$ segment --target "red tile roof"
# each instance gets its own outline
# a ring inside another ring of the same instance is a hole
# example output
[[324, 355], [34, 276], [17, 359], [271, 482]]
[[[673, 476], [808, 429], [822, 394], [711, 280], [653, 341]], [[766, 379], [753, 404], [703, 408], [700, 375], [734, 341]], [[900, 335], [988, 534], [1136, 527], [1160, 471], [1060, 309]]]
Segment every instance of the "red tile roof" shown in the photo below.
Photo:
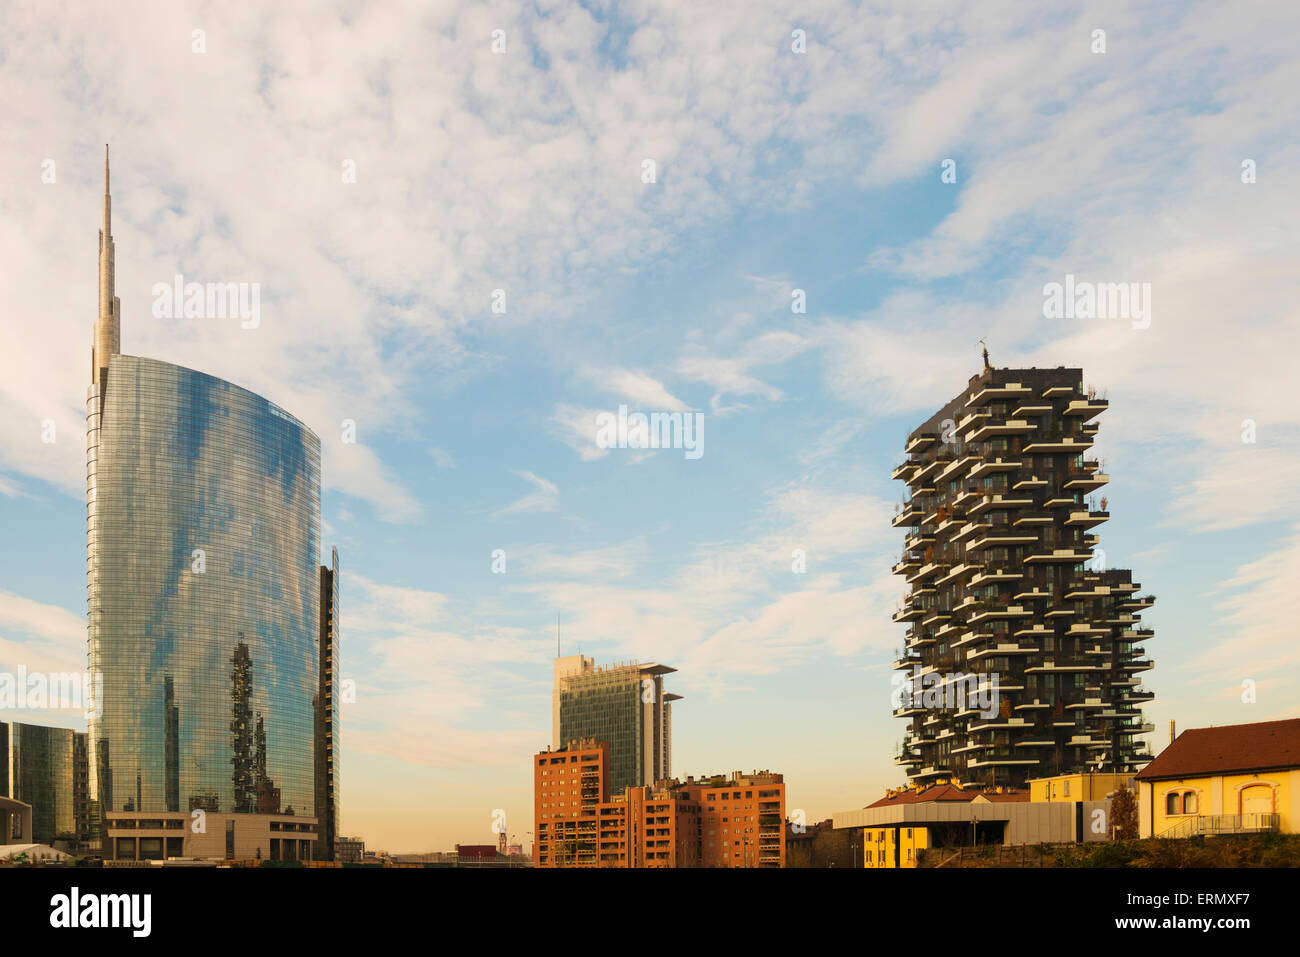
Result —
[[928, 787], [922, 790], [909, 790], [879, 799], [865, 807], [872, 808], [941, 801], [954, 802], [969, 802], [979, 795], [991, 801], [1028, 801], [1028, 791], [991, 792], [974, 789], [963, 789], [951, 784], [939, 784]]
[[1149, 780], [1188, 777], [1196, 775], [1284, 768], [1300, 768], [1300, 718], [1276, 721], [1186, 730], [1137, 775], [1138, 779]]

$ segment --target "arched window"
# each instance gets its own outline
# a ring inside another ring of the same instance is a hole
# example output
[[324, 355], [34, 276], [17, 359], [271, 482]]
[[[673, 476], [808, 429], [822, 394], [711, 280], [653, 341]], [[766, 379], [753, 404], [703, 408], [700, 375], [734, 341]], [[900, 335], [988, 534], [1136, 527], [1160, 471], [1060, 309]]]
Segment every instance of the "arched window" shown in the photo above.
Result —
[[1166, 815], [1176, 815], [1181, 813], [1181, 795], [1177, 791], [1172, 791], [1167, 794], [1166, 801]]
[[1194, 814], [1198, 813], [1197, 800], [1197, 794], [1191, 790], [1184, 793], [1183, 810], [1183, 814]]

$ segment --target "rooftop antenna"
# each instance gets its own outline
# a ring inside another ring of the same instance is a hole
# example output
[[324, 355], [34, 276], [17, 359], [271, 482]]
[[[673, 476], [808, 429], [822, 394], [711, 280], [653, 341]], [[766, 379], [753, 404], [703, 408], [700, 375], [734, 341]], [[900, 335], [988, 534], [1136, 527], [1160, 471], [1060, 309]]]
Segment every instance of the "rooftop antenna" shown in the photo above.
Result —
[[983, 367], [985, 372], [991, 371], [991, 367], [986, 343], [984, 338], [982, 338], [977, 341], [982, 347]]

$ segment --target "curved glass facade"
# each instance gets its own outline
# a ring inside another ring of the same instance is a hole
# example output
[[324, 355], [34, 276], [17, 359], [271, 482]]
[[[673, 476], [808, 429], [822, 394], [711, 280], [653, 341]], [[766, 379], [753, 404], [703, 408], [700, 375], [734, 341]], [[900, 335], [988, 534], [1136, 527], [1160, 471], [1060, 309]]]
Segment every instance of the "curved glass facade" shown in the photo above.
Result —
[[90, 671], [104, 681], [90, 721], [91, 784], [104, 811], [286, 813], [314, 816], [313, 727], [318, 674], [320, 443], [314, 432], [267, 400], [221, 379], [165, 362], [116, 354], [111, 357], [104, 391], [92, 384], [88, 402], [88, 574]]

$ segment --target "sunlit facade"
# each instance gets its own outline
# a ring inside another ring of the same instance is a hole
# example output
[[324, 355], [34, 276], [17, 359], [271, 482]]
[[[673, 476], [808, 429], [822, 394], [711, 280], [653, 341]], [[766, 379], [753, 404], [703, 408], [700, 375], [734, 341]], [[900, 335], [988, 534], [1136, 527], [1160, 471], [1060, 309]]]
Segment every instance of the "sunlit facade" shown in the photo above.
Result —
[[90, 672], [102, 680], [102, 693], [90, 721], [91, 787], [108, 818], [109, 837], [123, 814], [184, 814], [197, 810], [220, 815], [315, 816], [316, 703], [320, 690], [319, 576], [320, 442], [312, 430], [265, 398], [210, 375], [161, 361], [120, 354], [117, 298], [112, 295], [112, 245], [107, 196], [100, 258], [101, 292], [88, 401], [88, 584]]
[[260, 396], [205, 374], [156, 360], [113, 355], [101, 413], [92, 388], [90, 421], [89, 604], [90, 670], [103, 677], [102, 714], [90, 722], [96, 757], [95, 782], [105, 811], [209, 811], [314, 814], [314, 699], [317, 693], [319, 441], [310, 430]]
[[[32, 833], [29, 838], [37, 843], [52, 844], [56, 839], [82, 841], [89, 837], [88, 781], [86, 735], [70, 729], [15, 722], [0, 722], [0, 797], [11, 797], [32, 807]], [[6, 843], [11, 836], [0, 831], [0, 844]]]

